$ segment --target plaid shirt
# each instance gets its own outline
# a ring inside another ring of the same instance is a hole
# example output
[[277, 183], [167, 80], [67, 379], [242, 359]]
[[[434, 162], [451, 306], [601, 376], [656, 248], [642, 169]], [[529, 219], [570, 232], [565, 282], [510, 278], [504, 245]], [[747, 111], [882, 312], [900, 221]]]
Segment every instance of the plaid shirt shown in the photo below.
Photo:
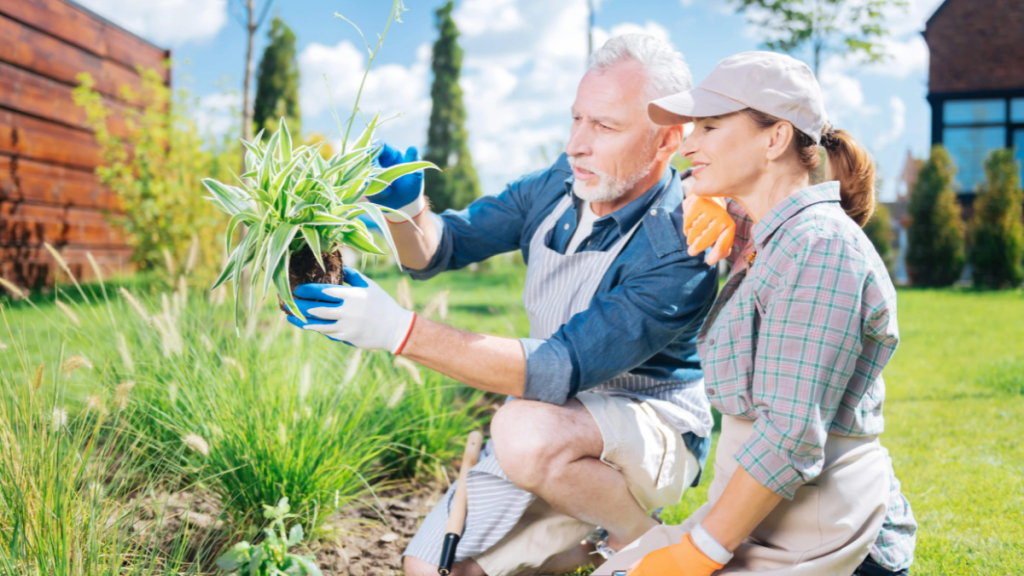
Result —
[[[884, 265], [866, 235], [841, 209], [838, 182], [827, 182], [797, 192], [775, 207], [755, 226], [736, 202], [729, 201], [729, 210], [737, 222], [736, 242], [728, 259], [732, 270], [697, 339], [710, 402], [723, 413], [755, 421], [753, 434], [734, 456], [740, 465], [763, 485], [787, 499], [793, 498], [796, 488], [820, 475], [824, 461], [824, 446], [829, 433], [846, 436], [872, 436], [883, 432], [884, 382], [880, 374], [897, 347], [896, 293]], [[892, 489], [886, 522], [870, 554], [883, 566], [895, 572], [912, 564], [916, 525], [908, 501], [902, 496], [889, 459]]]

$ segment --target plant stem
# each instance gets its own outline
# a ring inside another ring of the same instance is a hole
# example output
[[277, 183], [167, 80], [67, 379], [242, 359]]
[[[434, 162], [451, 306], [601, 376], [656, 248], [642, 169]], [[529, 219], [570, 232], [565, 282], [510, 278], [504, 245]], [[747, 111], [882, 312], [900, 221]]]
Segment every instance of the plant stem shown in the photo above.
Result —
[[402, 0], [394, 0], [391, 11], [384, 29], [380, 35], [376, 46], [369, 56], [368, 62], [358, 90], [352, 113], [347, 126], [342, 143], [342, 154], [346, 153], [350, 132], [359, 108], [359, 104], [364, 86], [375, 57], [383, 42], [391, 23], [395, 20], [402, 6]]

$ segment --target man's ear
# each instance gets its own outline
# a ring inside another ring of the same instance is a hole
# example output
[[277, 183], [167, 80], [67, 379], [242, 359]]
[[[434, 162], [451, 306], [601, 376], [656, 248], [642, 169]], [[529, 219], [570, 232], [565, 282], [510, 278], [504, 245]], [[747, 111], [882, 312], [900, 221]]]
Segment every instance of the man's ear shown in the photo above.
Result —
[[769, 142], [766, 152], [768, 161], [774, 161], [781, 157], [789, 148], [790, 144], [795, 136], [793, 126], [790, 122], [781, 121], [768, 129]]
[[678, 151], [683, 141], [683, 125], [668, 126], [659, 141], [658, 152], [659, 156], [665, 155], [666, 157], [670, 157]]

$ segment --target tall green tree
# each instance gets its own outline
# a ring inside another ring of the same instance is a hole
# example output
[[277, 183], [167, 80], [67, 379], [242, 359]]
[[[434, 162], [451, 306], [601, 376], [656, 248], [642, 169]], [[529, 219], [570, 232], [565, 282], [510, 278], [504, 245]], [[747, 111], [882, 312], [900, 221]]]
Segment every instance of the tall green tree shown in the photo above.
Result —
[[886, 19], [895, 9], [907, 10], [908, 0], [730, 0], [740, 12], [746, 13], [750, 22], [762, 32], [767, 49], [793, 54], [807, 47], [811, 49], [814, 74], [818, 75], [822, 61], [830, 54], [863, 56], [869, 62], [880, 61], [889, 56], [884, 45], [879, 41], [888, 35]]
[[908, 243], [906, 261], [909, 276], [913, 284], [923, 286], [949, 286], [960, 278], [966, 262], [965, 250], [964, 225], [961, 219], [961, 209], [953, 189], [953, 183], [956, 169], [949, 154], [942, 145], [935, 145], [932, 149], [929, 158], [920, 171], [917, 181], [910, 195], [908, 209], [911, 221], [908, 231]]
[[1024, 267], [1021, 262], [1024, 257], [1024, 225], [1022, 221], [1022, 204], [1024, 200], [1019, 175], [1020, 168], [1014, 157], [1013, 149], [999, 149], [990, 153], [985, 163], [986, 181], [982, 186], [974, 205], [975, 211], [971, 224], [971, 247], [969, 252], [973, 282], [976, 287], [994, 288], [1017, 287], [1024, 281]]
[[433, 46], [432, 70], [434, 77], [431, 89], [432, 105], [425, 159], [437, 165], [442, 171], [426, 171], [425, 188], [435, 211], [463, 208], [480, 196], [480, 185], [468, 146], [468, 133], [465, 127], [466, 113], [459, 81], [463, 52], [458, 43], [459, 32], [451, 15], [454, 3], [450, 0], [436, 12], [435, 24], [440, 36]]
[[275, 130], [281, 117], [285, 117], [290, 131], [293, 135], [299, 135], [301, 126], [301, 116], [298, 97], [299, 79], [299, 72], [296, 59], [296, 36], [280, 17], [275, 17], [268, 35], [269, 43], [263, 53], [258, 69], [256, 94], [253, 113], [253, 121], [255, 132], [265, 128], [268, 136]]

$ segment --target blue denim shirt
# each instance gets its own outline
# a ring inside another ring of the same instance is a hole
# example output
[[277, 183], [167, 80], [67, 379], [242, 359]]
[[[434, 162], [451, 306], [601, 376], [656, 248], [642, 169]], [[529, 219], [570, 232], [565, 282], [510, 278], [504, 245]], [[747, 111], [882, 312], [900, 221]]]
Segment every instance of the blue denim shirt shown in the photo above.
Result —
[[[576, 315], [548, 339], [521, 338], [527, 364], [524, 398], [563, 404], [583, 391], [597, 386], [622, 373], [631, 372], [663, 380], [693, 380], [703, 377], [696, 347], [696, 336], [717, 294], [717, 270], [705, 264], [703, 256], [688, 256], [682, 226], [680, 175], [671, 167], [654, 187], [624, 207], [595, 221], [591, 236], [580, 244], [578, 251], [607, 250], [642, 218], [644, 222], [605, 274], [588, 309]], [[535, 231], [565, 194], [570, 194], [574, 177], [564, 153], [550, 168], [531, 173], [508, 185], [501, 194], [479, 198], [465, 210], [433, 215], [439, 232], [439, 247], [426, 269], [410, 272], [412, 279], [423, 280], [518, 248], [529, 264], [529, 245]], [[577, 210], [583, 203], [574, 196], [574, 205], [563, 214], [545, 244], [563, 255], [578, 223]]]

